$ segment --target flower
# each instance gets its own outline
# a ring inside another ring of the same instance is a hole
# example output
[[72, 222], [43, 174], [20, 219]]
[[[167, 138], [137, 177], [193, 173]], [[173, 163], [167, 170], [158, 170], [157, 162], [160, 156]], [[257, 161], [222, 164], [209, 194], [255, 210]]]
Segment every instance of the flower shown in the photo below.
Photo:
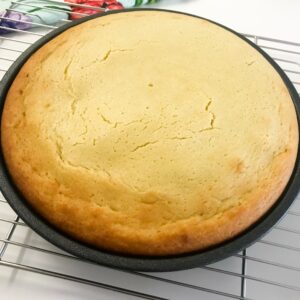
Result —
[[[109, 10], [113, 10], [124, 9], [123, 5], [119, 2], [115, 0], [65, 0], [63, 1], [68, 2], [74, 4], [80, 4], [90, 6], [92, 6]], [[102, 13], [103, 11], [91, 8], [75, 6], [71, 6], [73, 14], [71, 14], [71, 19], [73, 20], [82, 18], [85, 15], [91, 15], [99, 13]]]
[[[1, 17], [9, 18], [11, 20], [1, 19], [0, 20], [0, 26], [10, 28], [22, 30], [25, 30], [31, 28], [32, 26], [31, 24], [25, 23], [22, 21], [28, 22], [32, 22], [32, 19], [27, 15], [26, 14], [12, 11], [5, 11], [1, 13]], [[9, 30], [1, 29], [0, 28], [0, 33], [5, 33], [9, 32]]]

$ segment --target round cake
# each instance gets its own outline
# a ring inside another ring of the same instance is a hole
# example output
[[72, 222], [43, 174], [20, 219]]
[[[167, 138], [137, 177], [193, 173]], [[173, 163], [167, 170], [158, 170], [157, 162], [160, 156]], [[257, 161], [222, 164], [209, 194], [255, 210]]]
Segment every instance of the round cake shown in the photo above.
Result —
[[125, 254], [144, 255], [171, 255], [206, 249], [234, 237], [256, 222], [277, 200], [286, 186], [294, 168], [298, 145], [298, 124], [294, 106], [287, 87], [273, 66], [254, 48], [235, 34], [209, 21], [173, 12], [142, 10], [104, 15], [84, 22], [64, 31], [34, 53], [23, 66], [11, 86], [7, 95], [1, 123], [1, 142], [6, 164], [14, 183], [35, 211], [59, 230], [76, 239], [95, 247]]

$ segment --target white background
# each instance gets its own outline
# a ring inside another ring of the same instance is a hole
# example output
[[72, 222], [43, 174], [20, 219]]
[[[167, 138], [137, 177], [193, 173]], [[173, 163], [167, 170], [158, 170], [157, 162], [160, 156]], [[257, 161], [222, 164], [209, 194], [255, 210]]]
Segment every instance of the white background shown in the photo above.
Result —
[[300, 0], [173, 0], [161, 0], [159, 7], [184, 11], [202, 16], [223, 24], [242, 33], [249, 33], [282, 39], [300, 42]]

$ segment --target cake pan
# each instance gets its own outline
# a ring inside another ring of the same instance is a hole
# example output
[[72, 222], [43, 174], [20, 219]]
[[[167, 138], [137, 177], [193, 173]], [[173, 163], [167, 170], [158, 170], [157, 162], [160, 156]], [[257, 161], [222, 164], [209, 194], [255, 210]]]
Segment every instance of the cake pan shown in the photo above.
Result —
[[[175, 256], [156, 257], [130, 256], [118, 254], [111, 252], [94, 248], [90, 246], [71, 238], [58, 230], [50, 224], [34, 211], [18, 191], [7, 170], [1, 148], [0, 159], [0, 188], [4, 196], [15, 211], [24, 221], [27, 225], [44, 238], [58, 247], [74, 255], [96, 263], [122, 269], [157, 272], [179, 270], [202, 266], [218, 261], [237, 253], [243, 249], [249, 246], [259, 239], [275, 225], [285, 213], [296, 197], [300, 186], [299, 148], [294, 169], [288, 184], [280, 197], [267, 213], [249, 228], [238, 236], [221, 244], [216, 245], [206, 250]], [[51, 32], [36, 42], [23, 53], [10, 68], [6, 73], [0, 85], [0, 115], [2, 116], [3, 108], [7, 93], [18, 72], [31, 55], [42, 46], [65, 30], [94, 18], [102, 17], [108, 14], [122, 13], [139, 10], [148, 11], [163, 11], [186, 15], [190, 17], [204, 19], [204, 18], [186, 13], [157, 9], [132, 9], [128, 10], [115, 11], [97, 15], [89, 16], [65, 25]], [[300, 99], [293, 85], [281, 68], [263, 51], [253, 43], [244, 37], [230, 29], [212, 21], [205, 19], [206, 20], [213, 23], [234, 34], [254, 48], [271, 64], [281, 77], [288, 89], [295, 106], [297, 115], [299, 133], [300, 131]]]

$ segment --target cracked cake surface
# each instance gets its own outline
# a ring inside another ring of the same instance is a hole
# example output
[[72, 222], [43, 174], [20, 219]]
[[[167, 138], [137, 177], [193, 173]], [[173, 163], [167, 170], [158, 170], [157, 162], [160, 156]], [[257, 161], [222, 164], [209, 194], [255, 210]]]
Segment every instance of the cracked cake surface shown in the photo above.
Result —
[[7, 95], [1, 123], [1, 143], [7, 167], [17, 187], [35, 210], [60, 230], [73, 237], [94, 246], [123, 253], [146, 255], [167, 255], [184, 253], [207, 248], [236, 236], [255, 222], [274, 204], [287, 184], [294, 166], [298, 144], [297, 118], [289, 92], [279, 75], [265, 58], [247, 43], [232, 33], [208, 21], [176, 13], [152, 11], [135, 11], [108, 15], [90, 20], [70, 28], [37, 50], [22, 67]]

